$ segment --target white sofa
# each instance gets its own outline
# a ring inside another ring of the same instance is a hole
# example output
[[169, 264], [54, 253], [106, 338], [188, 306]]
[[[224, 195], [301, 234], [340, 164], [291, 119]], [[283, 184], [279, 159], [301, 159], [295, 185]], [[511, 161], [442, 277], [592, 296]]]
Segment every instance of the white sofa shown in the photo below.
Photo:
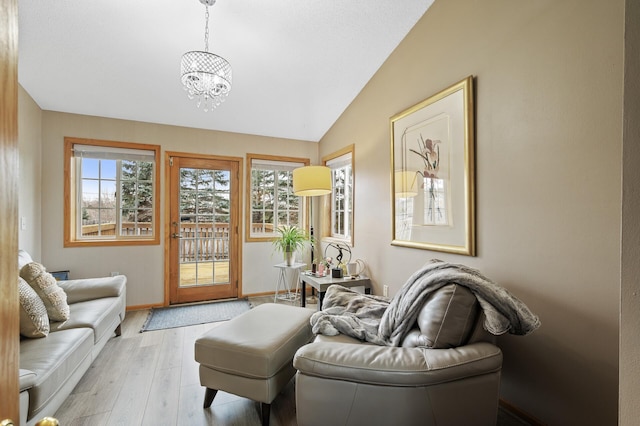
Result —
[[[69, 319], [62, 322], [51, 322], [49, 336], [38, 338], [28, 338], [21, 335], [20, 348], [20, 411], [21, 425], [32, 425], [46, 416], [53, 416], [78, 383], [93, 361], [111, 337], [120, 335], [126, 307], [126, 276], [71, 280], [58, 282], [59, 287], [64, 290], [69, 308]], [[19, 258], [20, 269], [32, 261], [26, 252], [21, 251]]]

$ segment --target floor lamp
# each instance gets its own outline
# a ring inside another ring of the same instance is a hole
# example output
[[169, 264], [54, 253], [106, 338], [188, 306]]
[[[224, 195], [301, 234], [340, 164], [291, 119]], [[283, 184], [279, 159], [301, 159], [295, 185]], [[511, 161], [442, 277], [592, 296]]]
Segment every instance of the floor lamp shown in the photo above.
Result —
[[[329, 194], [332, 190], [331, 168], [324, 166], [305, 166], [293, 170], [293, 189], [294, 195], [306, 197], [311, 197]], [[310, 215], [311, 219], [310, 232], [310, 237], [314, 237], [312, 200], [310, 200]], [[314, 244], [312, 241], [311, 246], [311, 261], [313, 264], [314, 258]]]

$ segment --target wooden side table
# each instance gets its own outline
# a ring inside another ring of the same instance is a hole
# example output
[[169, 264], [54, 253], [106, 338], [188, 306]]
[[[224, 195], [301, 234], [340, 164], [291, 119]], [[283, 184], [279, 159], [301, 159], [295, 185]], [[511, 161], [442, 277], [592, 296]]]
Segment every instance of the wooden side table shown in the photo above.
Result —
[[301, 306], [306, 307], [306, 284], [308, 284], [318, 292], [319, 301], [318, 302], [318, 310], [321, 310], [322, 304], [326, 291], [330, 285], [337, 284], [347, 287], [365, 286], [365, 294], [371, 294], [371, 282], [369, 278], [361, 275], [356, 278], [347, 277], [339, 278], [332, 278], [331, 276], [319, 277], [304, 273], [299, 276], [302, 282], [301, 298], [302, 296]]
[[[279, 269], [278, 279], [274, 299], [274, 303], [276, 303], [278, 299], [291, 301], [297, 299], [298, 295], [298, 289], [300, 278], [300, 269], [307, 265], [306, 264], [297, 262], [292, 265], [288, 265], [284, 262], [273, 266]], [[292, 290], [295, 282], [295, 291]], [[279, 294], [281, 289], [283, 294]]]

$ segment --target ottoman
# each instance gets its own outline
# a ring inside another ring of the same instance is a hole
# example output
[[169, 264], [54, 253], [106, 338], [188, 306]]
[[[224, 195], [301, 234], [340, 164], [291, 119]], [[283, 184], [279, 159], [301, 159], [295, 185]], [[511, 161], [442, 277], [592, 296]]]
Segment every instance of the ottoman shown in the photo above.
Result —
[[200, 384], [205, 387], [204, 409], [210, 407], [218, 390], [220, 390], [261, 402], [262, 425], [269, 425], [270, 404], [296, 373], [291, 361], [298, 348], [310, 342], [313, 336], [311, 331], [310, 318], [314, 310], [281, 304], [267, 303], [258, 306], [212, 329], [195, 341], [195, 359], [199, 364]]

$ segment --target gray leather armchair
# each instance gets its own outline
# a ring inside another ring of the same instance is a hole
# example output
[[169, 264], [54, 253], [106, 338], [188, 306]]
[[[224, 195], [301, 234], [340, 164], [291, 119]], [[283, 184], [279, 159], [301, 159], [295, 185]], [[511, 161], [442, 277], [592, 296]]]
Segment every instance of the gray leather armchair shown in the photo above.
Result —
[[297, 422], [299, 426], [330, 425], [496, 425], [502, 357], [500, 349], [494, 345], [494, 337], [483, 329], [484, 316], [473, 293], [463, 286], [451, 284], [440, 289], [426, 301], [419, 314], [416, 326], [404, 339], [401, 347], [379, 346], [343, 335], [333, 336], [318, 335], [313, 343], [303, 346], [295, 354]]

